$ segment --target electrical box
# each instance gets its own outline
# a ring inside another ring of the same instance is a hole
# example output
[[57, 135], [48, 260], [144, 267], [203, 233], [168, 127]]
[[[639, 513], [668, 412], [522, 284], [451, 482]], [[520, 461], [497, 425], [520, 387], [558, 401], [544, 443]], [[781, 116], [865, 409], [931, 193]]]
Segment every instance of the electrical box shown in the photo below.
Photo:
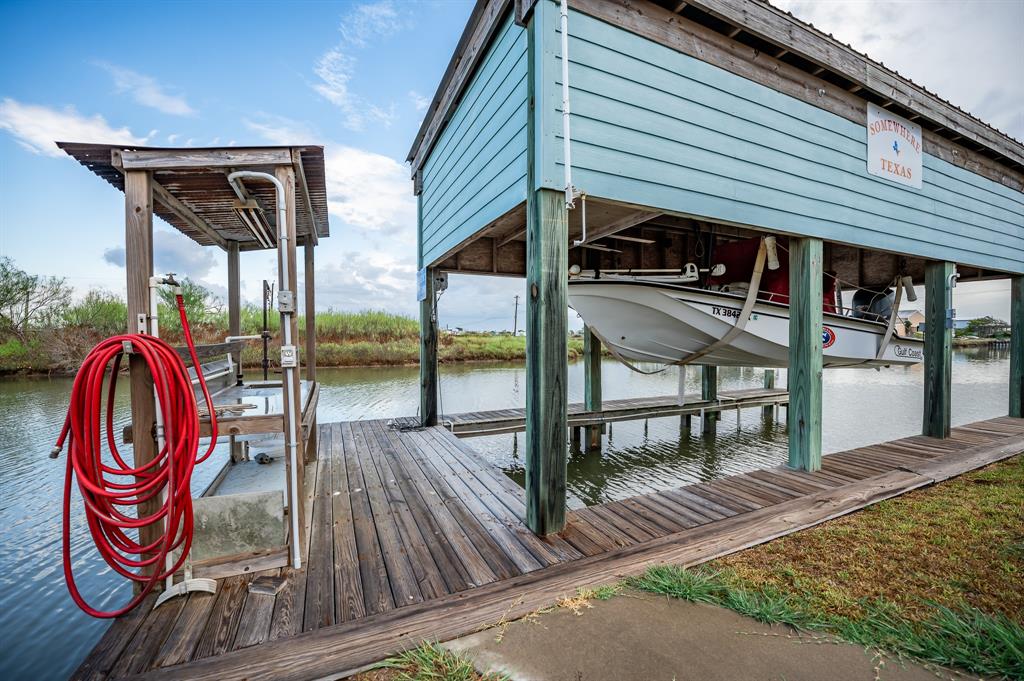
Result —
[[280, 290], [278, 293], [278, 308], [281, 313], [295, 313], [295, 296], [293, 291], [285, 290]]
[[281, 347], [280, 362], [281, 368], [296, 368], [298, 365], [298, 354], [297, 347], [293, 345], [285, 345]]

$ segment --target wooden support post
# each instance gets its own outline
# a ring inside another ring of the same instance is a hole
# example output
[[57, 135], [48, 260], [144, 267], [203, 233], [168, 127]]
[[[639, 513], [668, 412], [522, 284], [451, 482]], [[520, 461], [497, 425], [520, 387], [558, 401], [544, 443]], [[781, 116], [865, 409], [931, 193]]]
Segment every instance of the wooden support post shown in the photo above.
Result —
[[436, 285], [435, 276], [436, 272], [432, 267], [426, 270], [426, 297], [420, 304], [420, 420], [422, 426], [433, 426], [438, 424], [438, 342]]
[[[289, 391], [287, 385], [282, 385], [283, 404], [285, 416], [284, 425], [285, 451], [290, 451], [291, 442], [297, 443], [296, 476], [299, 486], [297, 508], [289, 508], [289, 513], [296, 514], [299, 530], [300, 552], [305, 556], [307, 535], [305, 521], [304, 503], [305, 497], [305, 459], [303, 449], [301, 418], [302, 406], [300, 398], [301, 392], [298, 379], [293, 391]], [[287, 211], [287, 221], [286, 230], [288, 237], [284, 249], [278, 249], [279, 274], [282, 270], [286, 259], [288, 274], [287, 280], [279, 276], [281, 291], [291, 291], [294, 297], [297, 291], [296, 215], [295, 194], [295, 174], [291, 165], [282, 165], [275, 168], [275, 178], [284, 185]], [[283, 332], [286, 321], [290, 326], [291, 341], [298, 354], [298, 314], [285, 315], [281, 313], [281, 327]], [[286, 457], [286, 475], [289, 482], [289, 501], [292, 497], [290, 484], [292, 478], [290, 457]], [[289, 423], [287, 417], [289, 404], [295, 404], [296, 419], [294, 423]]]
[[[589, 326], [585, 325], [583, 330], [584, 350], [584, 376], [585, 380], [584, 393], [585, 410], [599, 413], [602, 409], [601, 358], [601, 340], [595, 336]], [[602, 429], [600, 425], [587, 426], [587, 449], [599, 449], [601, 445], [601, 435]]]
[[527, 320], [526, 467], [527, 524], [536, 534], [545, 535], [561, 531], [565, 525], [567, 457], [566, 435], [567, 425], [567, 281], [568, 216], [563, 192], [541, 189], [528, 194], [527, 219]]
[[1024, 418], [1024, 275], [1017, 275], [1011, 279], [1010, 331], [1011, 329], [1010, 350], [1009, 410], [1009, 416], [1017, 418]]
[[[126, 171], [124, 177], [125, 209], [125, 260], [127, 283], [127, 333], [148, 332], [148, 322], [153, 312], [150, 308], [149, 281], [153, 274], [153, 226], [152, 175], [146, 171]], [[158, 451], [154, 436], [155, 424], [155, 404], [153, 379], [143, 355], [131, 354], [129, 360], [132, 423], [134, 435], [133, 444], [134, 467], [140, 467], [152, 461]], [[163, 520], [139, 528], [139, 541], [145, 545], [155, 542], [163, 532]], [[160, 507], [159, 496], [155, 496], [139, 506], [139, 516], [153, 515]], [[144, 569], [143, 574], [151, 574], [152, 566]]]
[[305, 341], [306, 354], [305, 363], [305, 377], [307, 381], [315, 382], [317, 373], [316, 358], [316, 324], [315, 301], [315, 271], [314, 252], [315, 244], [311, 238], [307, 238], [304, 244], [304, 286], [305, 308], [305, 326], [306, 330]]
[[[240, 311], [240, 254], [238, 241], [227, 241], [227, 250], [228, 292], [228, 336], [241, 336]], [[243, 378], [243, 372], [241, 366], [241, 352], [233, 352], [232, 359], [236, 368], [236, 384], [241, 385]]]
[[789, 370], [788, 376], [790, 401], [787, 411], [789, 446], [789, 466], [803, 470], [816, 472], [821, 466], [821, 435], [823, 346], [822, 339], [823, 326], [822, 315], [823, 287], [822, 240], [814, 238], [791, 238], [789, 259], [790, 273]]
[[[718, 373], [718, 367], [706, 365], [702, 367], [701, 383], [702, 391], [702, 400], [712, 402], [717, 401]], [[702, 432], [706, 434], [715, 432], [716, 426], [716, 422], [720, 419], [720, 414], [716, 412], [705, 412], [702, 421]]]
[[[765, 369], [763, 384], [765, 389], [774, 389], [776, 380], [776, 371], [773, 369]], [[762, 408], [762, 414], [765, 419], [772, 419], [774, 415], [774, 405], [768, 405]]]
[[956, 266], [950, 262], [929, 261], [925, 266], [925, 289], [926, 293], [924, 361], [924, 407], [922, 432], [926, 437], [947, 438], [950, 433], [950, 420], [951, 368], [953, 327], [952, 308], [952, 279]]

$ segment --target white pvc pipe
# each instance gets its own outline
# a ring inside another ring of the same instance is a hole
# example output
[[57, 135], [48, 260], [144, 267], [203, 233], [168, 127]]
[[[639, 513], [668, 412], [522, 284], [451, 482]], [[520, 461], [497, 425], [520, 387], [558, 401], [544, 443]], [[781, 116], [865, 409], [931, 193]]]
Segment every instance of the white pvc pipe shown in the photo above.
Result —
[[[301, 558], [299, 536], [299, 485], [297, 473], [297, 443], [293, 427], [297, 422], [295, 401], [295, 367], [284, 368], [284, 385], [288, 395], [287, 405], [287, 427], [293, 429], [289, 436], [290, 488], [289, 512], [291, 519], [292, 547], [292, 566], [296, 569], [301, 568]], [[287, 244], [289, 237], [287, 227], [287, 205], [284, 185], [273, 175], [256, 171], [237, 171], [228, 175], [228, 180], [236, 191], [240, 189], [234, 185], [238, 179], [246, 177], [265, 180], [273, 183], [276, 189], [276, 199], [278, 235], [278, 246], [280, 257], [280, 271], [281, 281], [287, 284], [289, 280], [289, 261], [287, 251]], [[282, 324], [282, 344], [286, 346], [292, 345], [291, 330], [291, 320], [292, 312], [280, 312], [285, 318]]]
[[574, 208], [574, 194], [572, 180], [570, 118], [570, 102], [568, 36], [568, 0], [560, 0], [561, 55], [563, 146], [564, 160], [565, 203], [567, 208]]

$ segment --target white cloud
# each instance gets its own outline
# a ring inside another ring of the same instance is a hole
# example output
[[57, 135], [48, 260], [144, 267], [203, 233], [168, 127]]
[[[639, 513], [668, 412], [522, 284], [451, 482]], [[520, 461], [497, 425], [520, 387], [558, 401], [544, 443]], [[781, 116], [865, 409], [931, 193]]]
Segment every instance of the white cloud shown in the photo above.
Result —
[[355, 73], [356, 58], [351, 54], [354, 50], [367, 47], [373, 39], [387, 37], [403, 29], [406, 25], [390, 0], [359, 5], [343, 17], [339, 28], [342, 37], [339, 44], [323, 53], [315, 64], [314, 71], [320, 81], [312, 85], [316, 92], [340, 109], [344, 113], [343, 125], [350, 130], [358, 131], [364, 129], [368, 122], [378, 122], [388, 126], [395, 120], [394, 106], [383, 107], [368, 101], [351, 90], [351, 82]]
[[369, 231], [395, 235], [414, 233], [416, 222], [416, 205], [407, 168], [402, 164], [386, 156], [346, 146], [327, 146], [325, 160], [329, 211], [348, 224]]
[[109, 73], [113, 79], [118, 93], [129, 93], [138, 104], [172, 115], [185, 116], [193, 115], [197, 112], [189, 105], [183, 95], [167, 93], [164, 87], [152, 77], [121, 67], [100, 61], [98, 65]]
[[243, 119], [243, 125], [251, 131], [270, 142], [280, 145], [290, 145], [315, 143], [320, 137], [308, 124], [285, 117], [259, 112], [252, 119], [248, 118]]
[[[774, 4], [860, 51], [1017, 139], [1024, 139], [1024, 80], [1020, 76], [1021, 60], [1018, 51], [1008, 50], [1008, 46], [1019, 45], [1019, 29], [1024, 23], [1024, 3], [984, 0], [968, 3], [907, 2], [894, 3], [889, 0], [833, 0], [829, 2], [810, 0], [772, 0]], [[970, 47], [968, 59], [961, 50], [949, 48], [953, 43]]]
[[64, 153], [55, 145], [55, 141], [67, 141], [143, 145], [150, 138], [135, 136], [128, 127], [115, 128], [110, 126], [104, 118], [98, 114], [90, 117], [81, 115], [72, 106], [61, 110], [33, 104], [25, 104], [6, 97], [0, 104], [0, 129], [6, 130], [25, 148], [34, 153], [63, 158]]
[[365, 255], [361, 253], [345, 251], [327, 265], [317, 268], [316, 275], [317, 298], [318, 306], [344, 310], [380, 309], [412, 315], [416, 308], [415, 291], [415, 268], [411, 263], [399, 261], [382, 254]]
[[[216, 249], [201, 246], [177, 231], [166, 231], [157, 229], [153, 234], [154, 271], [161, 274], [172, 272], [178, 275], [197, 280], [203, 279], [217, 266]], [[103, 259], [109, 264], [124, 268], [125, 250], [123, 246], [115, 246], [104, 250]]]
[[422, 95], [414, 90], [410, 90], [408, 95], [414, 107], [418, 111], [422, 111], [428, 108], [432, 100], [430, 98]]

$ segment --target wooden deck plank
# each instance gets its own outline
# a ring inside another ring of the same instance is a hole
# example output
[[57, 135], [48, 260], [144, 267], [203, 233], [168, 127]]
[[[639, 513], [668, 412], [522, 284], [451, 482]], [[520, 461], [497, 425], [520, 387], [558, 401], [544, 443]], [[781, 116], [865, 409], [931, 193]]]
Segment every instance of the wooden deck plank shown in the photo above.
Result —
[[714, 488], [705, 483], [701, 483], [680, 488], [688, 493], [708, 500], [722, 507], [730, 509], [737, 514], [759, 509], [763, 505], [754, 503], [743, 498], [729, 494]]
[[[450, 514], [463, 530], [475, 553], [481, 556], [497, 578], [504, 579], [523, 572], [514, 557], [504, 547], [505, 535], [509, 530], [495, 527], [501, 523], [488, 512], [482, 501], [473, 494], [460, 478], [444, 465], [437, 467], [433, 461], [435, 457], [432, 445], [422, 438], [406, 433], [402, 440], [411, 459], [410, 468], [414, 465], [418, 468], [425, 482], [436, 491]], [[511, 549], [516, 553], [525, 554], [525, 559], [531, 567], [539, 563], [517, 544]], [[498, 534], [500, 540], [495, 540], [494, 533]], [[468, 571], [472, 567], [464, 562]]]
[[389, 581], [389, 577], [373, 517], [373, 513], [358, 463], [357, 443], [350, 422], [341, 424], [343, 450], [350, 495], [361, 577], [365, 609], [367, 615], [386, 611], [395, 607], [395, 601]]
[[334, 624], [336, 611], [334, 590], [333, 508], [332, 499], [333, 491], [332, 456], [322, 454], [331, 447], [333, 435], [331, 429], [320, 433], [321, 455], [317, 458], [312, 503], [312, 508], [309, 549], [306, 564], [306, 590], [302, 621], [302, 631], [308, 631]]
[[447, 585], [429, 549], [418, 524], [411, 511], [399, 484], [397, 476], [393, 475], [390, 466], [385, 459], [381, 445], [373, 426], [373, 422], [367, 421], [361, 424], [363, 436], [368, 447], [364, 454], [364, 476], [369, 475], [374, 477], [374, 487], [379, 483], [388, 514], [394, 518], [398, 533], [414, 575], [419, 592], [424, 599], [432, 599], [449, 593]]
[[341, 424], [331, 424], [329, 428], [321, 428], [321, 436], [330, 435], [325, 444], [321, 439], [322, 456], [329, 456], [331, 460], [332, 493], [331, 498], [333, 520], [332, 535], [335, 621], [339, 623], [359, 619], [366, 614], [357, 542], [353, 520], [351, 494], [345, 462], [341, 428]]
[[151, 612], [144, 623], [137, 631], [111, 671], [111, 675], [115, 677], [124, 676], [141, 672], [149, 668], [181, 612], [185, 601], [179, 597], [166, 602]]
[[515, 527], [517, 532], [529, 549], [539, 556], [541, 552], [551, 560], [571, 560], [582, 557], [581, 553], [556, 535], [543, 538], [535, 536], [525, 525], [526, 510], [524, 492], [519, 486], [500, 470], [486, 462], [466, 444], [444, 429], [431, 429], [430, 434], [453, 455], [454, 460], [461, 461], [494, 495], [511, 513], [510, 520]]
[[353, 422], [350, 427], [356, 447], [351, 458], [350, 477], [355, 474], [360, 476], [371, 510], [371, 518], [375, 528], [386, 569], [386, 579], [391, 588], [396, 608], [423, 601], [424, 597], [409, 553], [410, 549], [403, 540], [398, 524], [373, 463], [369, 460], [370, 442], [360, 422]]
[[[243, 607], [239, 623], [231, 649], [237, 649], [259, 644], [269, 640], [270, 632], [276, 598], [276, 594], [259, 593], [248, 590]], [[253, 575], [253, 581], [263, 576], [279, 580], [281, 573], [280, 568]]]
[[192, 659], [194, 651], [210, 617], [217, 599], [217, 595], [201, 592], [189, 594], [171, 632], [170, 631], [151, 665], [156, 667], [176, 665]]
[[[437, 520], [400, 464], [397, 450], [388, 438], [382, 427], [380, 422], [370, 422], [368, 427], [380, 448], [380, 455], [377, 462], [381, 475], [389, 478], [399, 489], [409, 522], [412, 518], [419, 536], [419, 543], [426, 551], [441, 581], [438, 587], [445, 594], [459, 591], [469, 587], [470, 583], [464, 568], [448, 538], [438, 524]], [[421, 584], [425, 596], [428, 589]]]
[[442, 478], [429, 478], [413, 453], [416, 444], [392, 431], [386, 431], [387, 437], [395, 449], [397, 465], [403, 470], [428, 508], [430, 516], [447, 540], [443, 548], [452, 552], [451, 559], [456, 568], [461, 564], [465, 581], [472, 585], [480, 585], [518, 573], [510, 559], [498, 548], [488, 541], [486, 531], [469, 509]]
[[227, 578], [219, 582], [217, 597], [207, 623], [192, 655], [192, 660], [221, 655], [229, 650], [236, 634], [251, 575], [241, 575]]

